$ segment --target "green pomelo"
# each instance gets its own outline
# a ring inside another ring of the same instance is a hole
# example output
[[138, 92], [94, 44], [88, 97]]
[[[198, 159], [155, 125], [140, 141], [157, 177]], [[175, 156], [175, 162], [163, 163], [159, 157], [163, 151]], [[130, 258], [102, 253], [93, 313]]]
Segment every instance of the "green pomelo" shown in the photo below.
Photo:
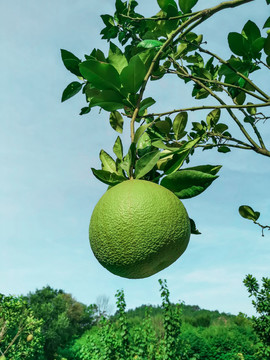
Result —
[[115, 275], [128, 278], [144, 278], [154, 274], [169, 266], [181, 256], [187, 247], [190, 236], [190, 221], [184, 205], [172, 192], [160, 185], [144, 180], [127, 180], [109, 189], [101, 198], [94, 209], [90, 222], [89, 233], [90, 244], [94, 254], [100, 264]]

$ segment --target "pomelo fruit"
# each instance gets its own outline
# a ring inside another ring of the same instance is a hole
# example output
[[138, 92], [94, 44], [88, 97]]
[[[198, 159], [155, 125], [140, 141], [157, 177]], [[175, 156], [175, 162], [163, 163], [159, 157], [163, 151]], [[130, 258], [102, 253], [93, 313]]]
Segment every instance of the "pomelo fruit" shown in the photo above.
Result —
[[149, 181], [141, 180], [127, 180], [109, 189], [101, 198], [95, 207], [90, 220], [89, 233], [90, 245], [95, 256], [102, 266], [114, 274], [126, 278], [143, 278], [148, 277], [162, 270], [170, 265], [181, 256], [187, 247], [190, 236], [190, 221], [184, 205], [171, 191], [162, 186]]

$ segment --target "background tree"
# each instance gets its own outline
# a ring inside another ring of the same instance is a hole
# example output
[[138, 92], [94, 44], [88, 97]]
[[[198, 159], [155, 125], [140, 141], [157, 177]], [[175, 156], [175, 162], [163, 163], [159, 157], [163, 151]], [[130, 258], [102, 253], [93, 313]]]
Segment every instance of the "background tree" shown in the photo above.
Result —
[[76, 301], [71, 295], [66, 293], [62, 290], [55, 290], [48, 286], [27, 295], [27, 300], [32, 310], [35, 317], [43, 320], [41, 329], [45, 342], [44, 347], [45, 355], [48, 360], [52, 360], [57, 352], [58, 348], [65, 347], [71, 340], [75, 336], [79, 336], [86, 330], [92, 326], [94, 319], [94, 308], [91, 306], [87, 306]]
[[43, 321], [36, 318], [26, 301], [22, 297], [6, 296], [0, 294], [0, 359], [17, 360], [21, 359], [30, 360], [43, 359], [43, 349], [44, 341], [41, 330], [43, 323]]

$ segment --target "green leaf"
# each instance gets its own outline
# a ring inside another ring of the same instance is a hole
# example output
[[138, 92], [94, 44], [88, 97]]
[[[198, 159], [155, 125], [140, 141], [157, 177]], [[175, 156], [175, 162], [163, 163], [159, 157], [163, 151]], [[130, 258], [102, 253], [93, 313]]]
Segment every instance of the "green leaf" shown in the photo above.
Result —
[[136, 145], [133, 141], [133, 143], [131, 143], [128, 153], [124, 158], [120, 165], [121, 168], [129, 175], [130, 170], [134, 165], [136, 157]]
[[77, 94], [81, 89], [83, 85], [82, 83], [76, 82], [72, 82], [67, 86], [63, 92], [61, 100], [63, 102]]
[[167, 13], [168, 13], [169, 16], [171, 16], [175, 15], [177, 10], [177, 6], [174, 0], [157, 0], [158, 4], [163, 11]]
[[111, 42], [110, 45], [109, 53], [108, 57], [108, 61], [118, 72], [120, 74], [124, 67], [128, 66], [128, 62], [125, 56], [122, 52], [116, 45]]
[[160, 120], [160, 121], [155, 122], [155, 126], [159, 129], [161, 133], [166, 134], [168, 134], [170, 131], [171, 127], [168, 121], [164, 120]]
[[201, 234], [197, 228], [195, 223], [193, 219], [190, 218], [189, 221], [190, 219], [191, 234], [193, 234], [197, 235]]
[[103, 90], [114, 90], [118, 91], [121, 86], [120, 78], [118, 73], [116, 69], [112, 65], [107, 63], [103, 63], [93, 59], [94, 60], [89, 60], [82, 62], [79, 66], [82, 76], [89, 81], [89, 83], [98, 89]]
[[123, 145], [120, 137], [118, 136], [114, 144], [113, 149], [114, 154], [116, 155], [119, 160], [122, 160], [123, 156]]
[[269, 67], [270, 65], [270, 54], [268, 57], [267, 55], [266, 62]]
[[110, 115], [110, 119], [109, 119], [111, 127], [116, 131], [120, 133], [124, 132], [123, 131], [123, 125], [124, 121], [122, 116], [121, 115], [118, 111], [112, 111]]
[[218, 148], [218, 152], [225, 153], [230, 152], [231, 151], [229, 147], [225, 146], [219, 146]]
[[243, 205], [239, 207], [239, 212], [242, 217], [253, 221], [257, 221], [260, 215], [260, 213], [253, 210], [250, 206], [246, 205]]
[[141, 157], [145, 155], [146, 153], [150, 152], [151, 148], [151, 139], [149, 135], [148, 135], [145, 131], [139, 139], [137, 143], [137, 148], [138, 156]]
[[268, 18], [264, 24], [263, 28], [270, 28], [270, 17], [268, 17]]
[[190, 198], [196, 196], [200, 194], [209, 187], [214, 180], [219, 177], [204, 172], [193, 170], [188, 169], [184, 169], [178, 171], [163, 178], [161, 182], [161, 185], [167, 188], [173, 192], [181, 199], [185, 199]]
[[84, 115], [90, 112], [91, 110], [92, 109], [88, 106], [89, 107], [83, 107], [81, 110], [80, 114], [78, 115]]
[[184, 14], [186, 13], [190, 13], [192, 8], [195, 6], [198, 1], [199, 0], [178, 0], [179, 4], [179, 6], [181, 10]]
[[202, 172], [208, 174], [212, 175], [216, 175], [218, 173], [222, 166], [220, 165], [198, 165], [200, 166], [193, 167], [189, 167], [188, 170], [194, 170]]
[[146, 68], [144, 64], [140, 58], [138, 54], [134, 56], [133, 56], [130, 61], [127, 67], [125, 67], [122, 71], [120, 75], [121, 82], [125, 90], [130, 93], [137, 93], [137, 92], [140, 88], [144, 80], [144, 78], [146, 74]]
[[140, 126], [136, 131], [134, 137], [134, 142], [136, 145], [138, 141], [148, 127], [152, 125], [150, 122], [149, 124], [145, 124]]
[[112, 157], [106, 152], [103, 150], [101, 150], [99, 156], [100, 159], [102, 164], [102, 170], [104, 170], [108, 171], [112, 173], [116, 173], [116, 164]]
[[219, 120], [220, 118], [221, 111], [218, 107], [218, 109], [215, 109], [210, 112], [207, 116], [206, 120], [209, 127], [210, 128], [215, 126]]
[[[254, 105], [254, 107], [249, 107], [247, 108], [247, 112], [251, 115], [256, 115], [257, 111], [257, 109]], [[249, 102], [248, 101], [247, 105], [253, 105], [253, 103]]]
[[63, 49], [61, 49], [61, 57], [64, 64], [67, 69], [71, 72], [77, 76], [81, 76], [81, 74], [79, 68], [79, 64], [81, 61], [80, 59], [75, 56], [75, 55], [68, 51]]
[[97, 170], [93, 168], [91, 168], [92, 171], [94, 176], [99, 180], [108, 185], [109, 185], [113, 186], [126, 180], [128, 180], [123, 176], [121, 176], [111, 172], [104, 170]]
[[257, 59], [260, 52], [264, 47], [266, 40], [265, 38], [261, 37], [259, 38], [258, 38], [253, 42], [251, 46], [252, 53]]
[[245, 25], [242, 31], [242, 33], [245, 37], [246, 36], [250, 43], [254, 42], [257, 39], [261, 37], [261, 33], [260, 30], [256, 24], [250, 20], [245, 24]]
[[214, 130], [213, 128], [214, 132], [221, 134], [227, 130], [228, 130], [228, 126], [227, 125], [222, 123], [218, 123], [214, 128]]
[[141, 178], [145, 175], [150, 171], [151, 171], [156, 164], [160, 157], [160, 152], [156, 150], [151, 152], [150, 152], [141, 157], [136, 163], [135, 166], [135, 178], [137, 179]]
[[264, 50], [265, 54], [269, 56], [270, 54], [270, 35], [269, 33], [264, 44]]
[[183, 132], [187, 124], [188, 118], [188, 116], [187, 112], [179, 112], [181, 113], [177, 114], [173, 122], [173, 126], [174, 136], [176, 140], [179, 140], [180, 138], [180, 136]]
[[237, 55], [241, 56], [246, 55], [248, 46], [248, 43], [246, 39], [240, 34], [235, 32], [231, 32], [228, 36], [228, 40], [229, 46], [232, 52]]
[[139, 116], [143, 116], [145, 112], [145, 110], [156, 103], [156, 102], [152, 97], [148, 97], [141, 101], [140, 106], [139, 112]]
[[114, 111], [120, 109], [124, 107], [123, 100], [123, 98], [117, 93], [111, 90], [105, 90], [91, 100], [90, 107], [99, 106], [102, 108], [107, 111]]
[[255, 120], [252, 116], [245, 116], [244, 121], [244, 122], [252, 124], [256, 121]]
[[152, 48], [156, 48], [156, 47], [160, 48], [163, 44], [161, 41], [157, 40], [146, 39], [142, 41], [136, 46], [139, 47], [145, 48], [147, 49]]
[[179, 154], [174, 154], [172, 159], [168, 161], [164, 169], [164, 172], [166, 175], [171, 174], [177, 171], [183, 164], [190, 152], [190, 150], [186, 150]]

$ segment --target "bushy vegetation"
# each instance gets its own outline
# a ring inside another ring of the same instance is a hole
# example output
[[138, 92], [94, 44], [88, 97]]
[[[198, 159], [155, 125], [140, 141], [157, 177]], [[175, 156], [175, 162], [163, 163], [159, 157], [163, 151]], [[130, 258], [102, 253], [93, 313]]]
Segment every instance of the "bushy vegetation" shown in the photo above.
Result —
[[126, 311], [126, 303], [123, 289], [116, 292], [116, 301], [117, 309], [115, 314], [109, 316], [105, 309], [100, 310], [98, 304], [87, 306], [77, 301], [70, 295], [61, 290], [55, 290], [48, 286], [27, 295], [18, 297], [0, 295], [0, 360], [121, 360], [257, 360], [269, 360], [269, 279], [263, 278], [261, 289], [258, 282], [253, 276], [248, 275], [244, 282], [251, 296], [255, 297], [253, 304], [259, 316], [250, 318], [242, 313], [235, 315], [202, 309], [195, 305], [175, 304], [170, 302], [169, 291], [166, 280], [159, 280], [161, 299], [161, 306], [144, 305]]

